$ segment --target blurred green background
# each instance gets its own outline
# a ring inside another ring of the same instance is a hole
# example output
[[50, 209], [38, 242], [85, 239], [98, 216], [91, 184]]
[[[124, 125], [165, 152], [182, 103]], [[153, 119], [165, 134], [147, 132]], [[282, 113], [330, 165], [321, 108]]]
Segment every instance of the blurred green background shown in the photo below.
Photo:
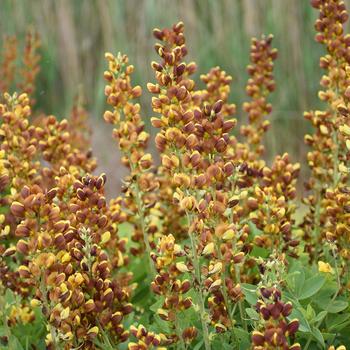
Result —
[[142, 99], [144, 116], [147, 122], [152, 115], [150, 107], [150, 95], [145, 88], [147, 81], [155, 81], [149, 62], [157, 58], [153, 46], [155, 40], [152, 35], [152, 28], [169, 26], [180, 20], [184, 21], [190, 60], [196, 61], [199, 67], [197, 77], [217, 64], [233, 76], [231, 99], [238, 106], [238, 120], [245, 120], [240, 107], [245, 98], [244, 88], [247, 77], [245, 69], [249, 58], [250, 37], [270, 33], [274, 34], [274, 45], [279, 49], [279, 57], [275, 65], [277, 88], [271, 99], [274, 107], [271, 130], [266, 138], [268, 159], [277, 153], [289, 152], [294, 160], [303, 161], [306, 151], [302, 137], [309, 127], [303, 118], [303, 111], [319, 107], [317, 95], [321, 71], [318, 65], [320, 55], [324, 53], [323, 48], [314, 41], [314, 22], [318, 14], [310, 5], [308, 0], [79, 0], [1, 0], [0, 28], [1, 34], [16, 34], [19, 39], [24, 37], [25, 31], [30, 25], [39, 32], [42, 40], [42, 69], [38, 77], [37, 92], [37, 109], [61, 117], [66, 116], [72, 104], [73, 98], [81, 85], [87, 101], [93, 129], [93, 150], [99, 160], [99, 171], [106, 171], [111, 181], [111, 191], [116, 192], [116, 183], [120, 177], [117, 149], [112, 147], [111, 128], [104, 125], [101, 117], [105, 106], [103, 90], [104, 51], [116, 52], [121, 51], [129, 55], [131, 62], [136, 66], [135, 81], [145, 89]]

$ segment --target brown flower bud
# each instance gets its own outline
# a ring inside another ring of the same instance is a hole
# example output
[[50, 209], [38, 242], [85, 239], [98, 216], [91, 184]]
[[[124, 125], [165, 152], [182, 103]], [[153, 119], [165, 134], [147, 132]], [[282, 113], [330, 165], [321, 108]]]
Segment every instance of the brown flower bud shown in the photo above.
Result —
[[20, 239], [17, 243], [16, 247], [18, 252], [22, 253], [23, 254], [27, 254], [29, 250], [29, 247], [27, 242], [22, 239]]
[[10, 209], [12, 214], [17, 217], [23, 217], [25, 212], [25, 208], [23, 204], [16, 201], [14, 201], [11, 205]]

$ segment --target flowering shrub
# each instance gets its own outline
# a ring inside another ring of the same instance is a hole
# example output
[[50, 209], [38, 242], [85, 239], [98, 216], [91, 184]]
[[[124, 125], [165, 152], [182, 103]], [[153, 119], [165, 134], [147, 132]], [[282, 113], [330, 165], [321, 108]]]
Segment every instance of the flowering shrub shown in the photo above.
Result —
[[[133, 68], [126, 55], [106, 53], [105, 92], [108, 109], [104, 114], [105, 121], [114, 125], [113, 133], [122, 155], [122, 163], [129, 171], [120, 196], [107, 202], [104, 192], [106, 174], [93, 175], [97, 162], [91, 155], [86, 115], [81, 99], [77, 99], [70, 118], [61, 121], [50, 115], [37, 115], [32, 112], [35, 77], [39, 68], [39, 38], [28, 32], [21, 69], [16, 68], [17, 47], [16, 38], [6, 38], [1, 69], [0, 140], [0, 254], [0, 349], [126, 349], [133, 350], [156, 349], [281, 349], [285, 350], [314, 349], [345, 350], [350, 344], [349, 280], [350, 206], [349, 168], [350, 162], [350, 35], [343, 33], [348, 16], [342, 0], [313, 0], [310, 4], [320, 12], [316, 24], [316, 40], [325, 46], [327, 52], [319, 61], [324, 70], [319, 97], [324, 103], [324, 110], [305, 112], [305, 118], [311, 122], [313, 132], [304, 137], [310, 148], [306, 158], [311, 174], [306, 182], [307, 196], [299, 200], [296, 189], [301, 164], [293, 162], [286, 153], [279, 155], [268, 165], [264, 159], [264, 138], [269, 128], [269, 116], [272, 110], [268, 97], [275, 89], [273, 70], [277, 54], [271, 35], [252, 40], [246, 89], [247, 101], [241, 106], [248, 119], [239, 121], [240, 128], [236, 127], [236, 106], [229, 102], [231, 76], [217, 67], [200, 77], [205, 87], [199, 89], [192, 77], [197, 68], [194, 62], [186, 62], [187, 49], [182, 21], [170, 28], [154, 30], [158, 60], [151, 63], [156, 80], [146, 86], [152, 96], [152, 126], [157, 129], [155, 144], [161, 162], [146, 150], [149, 138], [137, 99], [142, 93], [141, 87], [132, 85]], [[307, 209], [299, 221], [301, 201]], [[8, 94], [15, 85], [19, 93]]]

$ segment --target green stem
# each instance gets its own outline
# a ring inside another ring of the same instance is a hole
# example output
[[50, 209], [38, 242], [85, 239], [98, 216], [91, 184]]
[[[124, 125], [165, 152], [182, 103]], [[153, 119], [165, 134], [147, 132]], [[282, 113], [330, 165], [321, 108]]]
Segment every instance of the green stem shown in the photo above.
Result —
[[[248, 330], [246, 321], [244, 312], [243, 307], [242, 301], [238, 301], [238, 305], [240, 316], [244, 330], [246, 331]], [[241, 284], [240, 283], [240, 275], [239, 266], [235, 266], [235, 275], [237, 283]]]
[[181, 348], [182, 350], [186, 350], [186, 348], [182, 335], [181, 326], [179, 324], [178, 319], [175, 314], [175, 319], [174, 323], [175, 329], [176, 334], [179, 339]]
[[151, 253], [152, 251], [150, 245], [144, 217], [143, 209], [140, 197], [140, 191], [137, 182], [135, 182], [136, 198], [136, 202], [138, 214], [140, 222], [141, 229], [143, 234], [143, 238], [146, 250], [147, 258], [149, 262], [149, 266], [152, 279], [156, 274], [155, 268], [153, 262], [151, 258]]
[[[197, 280], [199, 285], [198, 296], [200, 312], [200, 316], [203, 333], [203, 337], [205, 348], [207, 350], [211, 349], [209, 337], [209, 332], [208, 330], [204, 299], [202, 294], [202, 290], [201, 275], [199, 262], [196, 245], [195, 238], [193, 233], [189, 233], [191, 244], [191, 248], [193, 256], [196, 280]], [[192, 220], [191, 215], [187, 213], [188, 224], [190, 227]]]
[[[141, 229], [145, 246], [147, 257], [147, 259], [149, 263], [149, 270], [152, 279], [155, 277], [156, 273], [155, 269], [154, 264], [151, 258], [151, 252], [152, 252], [149, 241], [146, 224], [145, 221], [144, 214], [141, 197], [141, 191], [139, 187], [138, 180], [138, 175], [136, 175], [136, 181], [133, 183], [135, 192], [135, 199], [137, 208], [137, 212], [139, 217]], [[130, 163], [131, 174], [133, 174], [136, 170], [135, 165], [130, 160], [129, 165]], [[128, 157], [131, 158], [131, 154], [127, 154]]]
[[[40, 277], [40, 281], [39, 288], [42, 295], [42, 298], [43, 304], [47, 311], [48, 313], [50, 310], [50, 306], [49, 302], [47, 298], [47, 292], [44, 279], [43, 273], [42, 271], [42, 276]], [[54, 348], [54, 350], [56, 350], [60, 349], [60, 348], [56, 340], [56, 336], [54, 328], [50, 323], [48, 319], [47, 321], [48, 327], [49, 327], [52, 340]]]
[[[224, 264], [224, 269], [223, 267], [221, 275], [222, 283], [222, 291], [227, 312], [231, 325], [231, 333], [233, 337], [234, 341], [236, 338], [234, 331], [235, 325], [234, 321], [232, 317], [232, 313], [231, 304], [229, 303], [227, 290], [226, 283], [226, 276], [227, 270], [226, 272], [226, 267]], [[220, 246], [219, 242], [215, 242], [218, 247], [217, 251], [219, 259], [222, 261], [223, 259], [221, 252]]]

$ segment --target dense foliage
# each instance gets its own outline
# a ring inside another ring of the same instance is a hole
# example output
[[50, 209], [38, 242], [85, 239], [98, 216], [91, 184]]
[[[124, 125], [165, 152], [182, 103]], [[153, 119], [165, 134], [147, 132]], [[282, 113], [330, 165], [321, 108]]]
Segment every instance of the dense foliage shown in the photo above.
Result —
[[[350, 38], [342, 29], [349, 18], [342, 0], [313, 0], [311, 5], [319, 11], [316, 40], [325, 46], [326, 53], [319, 61], [324, 70], [319, 97], [324, 103], [324, 110], [306, 112], [305, 117], [311, 124], [313, 133], [304, 137], [310, 149], [306, 157], [311, 176], [304, 180], [308, 195], [300, 200], [297, 196], [297, 183], [301, 165], [292, 162], [287, 153], [276, 156], [272, 164], [265, 164], [263, 140], [270, 126], [269, 117], [272, 107], [268, 100], [275, 87], [273, 69], [277, 54], [271, 35], [252, 40], [246, 92], [248, 100], [241, 106], [248, 119], [236, 127], [236, 106], [229, 101], [231, 77], [217, 66], [201, 77], [204, 86], [201, 90], [190, 77], [197, 69], [195, 62], [185, 63], [187, 52], [182, 21], [171, 28], [153, 30], [159, 62], [151, 62], [156, 81], [146, 86], [152, 96], [152, 126], [158, 130], [154, 140], [160, 159], [160, 165], [146, 149], [150, 136], [146, 131], [137, 99], [142, 93], [141, 87], [132, 85], [131, 77], [134, 70], [126, 55], [106, 53], [105, 94], [109, 108], [104, 114], [105, 121], [114, 125], [113, 135], [118, 143], [123, 163], [129, 171], [120, 196], [107, 203], [104, 192], [106, 174], [91, 175], [97, 166], [89, 148], [90, 131], [86, 125], [86, 111], [78, 98], [69, 118], [61, 121], [50, 115], [36, 115], [32, 112], [35, 78], [39, 68], [38, 36], [28, 33], [21, 66], [17, 67], [17, 44], [14, 38], [6, 39], [1, 69], [0, 140], [0, 253], [0, 349], [182, 349], [280, 349], [287, 350], [312, 349], [345, 350], [350, 344], [349, 280], [350, 204], [349, 167], [350, 163]], [[8, 94], [15, 86], [19, 93]]]

